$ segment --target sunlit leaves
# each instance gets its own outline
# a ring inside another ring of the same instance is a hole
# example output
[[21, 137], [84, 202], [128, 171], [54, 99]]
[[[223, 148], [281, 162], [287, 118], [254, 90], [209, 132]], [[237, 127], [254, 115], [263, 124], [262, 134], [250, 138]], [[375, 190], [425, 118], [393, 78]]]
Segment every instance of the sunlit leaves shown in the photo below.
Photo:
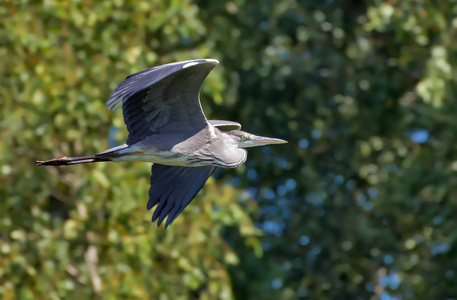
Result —
[[[141, 163], [83, 165], [72, 168], [35, 168], [33, 161], [59, 155], [83, 155], [99, 152], [108, 148], [108, 134], [112, 125], [119, 129], [113, 131], [113, 139], [123, 144], [126, 135], [121, 112], [106, 113], [104, 103], [110, 93], [127, 75], [162, 63], [195, 58], [215, 57], [210, 42], [204, 39], [206, 28], [198, 16], [199, 8], [191, 2], [105, 1], [91, 3], [78, 1], [47, 1], [41, 2], [13, 1], [0, 6], [3, 18], [2, 41], [6, 47], [0, 50], [2, 60], [0, 93], [3, 97], [0, 125], [2, 131], [0, 187], [0, 197], [3, 201], [0, 226], [1, 239], [0, 298], [12, 299], [14, 294], [19, 298], [85, 298], [98, 294], [102, 297], [185, 299], [196, 293], [209, 299], [232, 297], [229, 275], [224, 266], [238, 264], [237, 255], [222, 237], [221, 232], [226, 225], [237, 228], [250, 246], [258, 253], [258, 233], [244, 208], [238, 203], [245, 197], [224, 183], [210, 180], [206, 187], [213, 193], [202, 192], [166, 232], [150, 222], [151, 212], [146, 211], [151, 166]], [[213, 98], [222, 105], [223, 80], [219, 69], [204, 86], [204, 107]]]

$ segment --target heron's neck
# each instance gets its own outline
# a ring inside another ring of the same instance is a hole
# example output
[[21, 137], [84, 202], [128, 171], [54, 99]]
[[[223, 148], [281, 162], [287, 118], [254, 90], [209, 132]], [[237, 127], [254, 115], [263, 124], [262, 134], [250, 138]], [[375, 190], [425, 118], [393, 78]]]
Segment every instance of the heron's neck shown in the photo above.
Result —
[[208, 149], [213, 157], [214, 157], [216, 162], [215, 165], [222, 167], [229, 168], [234, 168], [242, 164], [246, 161], [247, 157], [247, 151], [244, 149], [238, 147], [238, 143], [231, 135], [219, 130], [216, 127], [217, 138], [212, 141]]

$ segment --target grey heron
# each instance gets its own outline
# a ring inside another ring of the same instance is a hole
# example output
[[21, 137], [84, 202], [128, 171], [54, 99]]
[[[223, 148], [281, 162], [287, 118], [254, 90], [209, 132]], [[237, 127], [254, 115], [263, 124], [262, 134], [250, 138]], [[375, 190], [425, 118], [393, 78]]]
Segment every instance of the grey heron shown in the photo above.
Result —
[[148, 210], [157, 205], [151, 220], [159, 226], [168, 215], [165, 228], [176, 218], [198, 193], [216, 167], [233, 168], [246, 162], [248, 147], [286, 143], [286, 141], [280, 139], [257, 136], [240, 130], [241, 126], [238, 122], [215, 120], [207, 120], [201, 106], [199, 94], [203, 82], [210, 72], [219, 62], [214, 59], [198, 59], [162, 65], [130, 75], [116, 88], [106, 103], [108, 110], [113, 110], [122, 104], [124, 121], [129, 133], [126, 143], [94, 155], [75, 157], [57, 157], [44, 161], [36, 161], [35, 165], [48, 165], [55, 166], [108, 161], [118, 162], [123, 161], [139, 161], [152, 162], [149, 195]]

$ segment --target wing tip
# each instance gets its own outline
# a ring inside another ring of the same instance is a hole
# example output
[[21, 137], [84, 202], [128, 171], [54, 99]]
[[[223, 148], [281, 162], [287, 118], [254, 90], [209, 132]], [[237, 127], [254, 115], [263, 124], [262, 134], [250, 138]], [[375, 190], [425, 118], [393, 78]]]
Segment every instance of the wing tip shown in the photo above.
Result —
[[220, 63], [219, 62], [217, 59], [195, 59], [197, 60], [184, 61], [185, 63], [186, 64], [182, 65], [182, 69], [185, 69], [193, 66], [205, 64], [210, 64], [214, 66]]
[[216, 59], [204, 59], [205, 61], [211, 63], [215, 64], [219, 64], [219, 61]]

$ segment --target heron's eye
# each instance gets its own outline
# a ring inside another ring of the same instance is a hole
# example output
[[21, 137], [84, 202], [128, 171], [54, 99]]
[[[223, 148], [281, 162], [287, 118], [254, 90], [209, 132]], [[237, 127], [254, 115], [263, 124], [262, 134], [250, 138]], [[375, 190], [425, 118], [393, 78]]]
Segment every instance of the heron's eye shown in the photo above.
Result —
[[244, 134], [241, 138], [244, 140], [247, 138]]

